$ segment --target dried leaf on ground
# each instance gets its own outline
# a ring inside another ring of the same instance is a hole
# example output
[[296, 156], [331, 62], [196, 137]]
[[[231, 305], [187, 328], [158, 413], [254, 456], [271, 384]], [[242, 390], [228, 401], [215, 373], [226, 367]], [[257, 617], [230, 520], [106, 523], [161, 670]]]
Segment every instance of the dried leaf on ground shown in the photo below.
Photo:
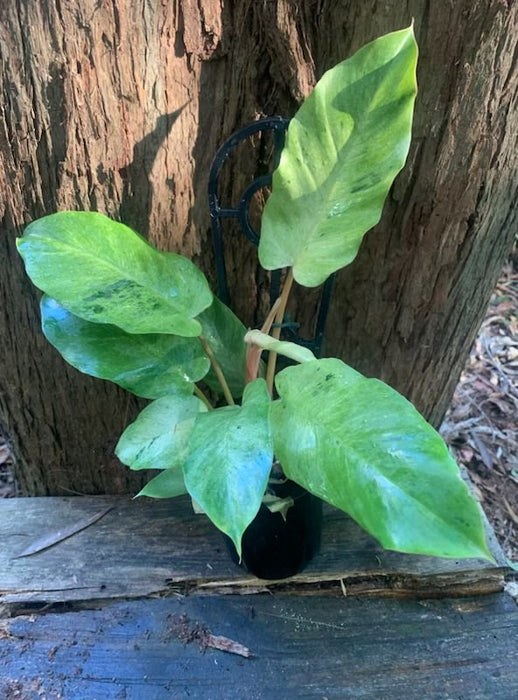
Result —
[[19, 554], [12, 558], [16, 559], [33, 555], [49, 548], [57, 544], [92, 525], [114, 508], [115, 506], [112, 505], [96, 513], [88, 518], [84, 518], [63, 529], [45, 535], [32, 543]]

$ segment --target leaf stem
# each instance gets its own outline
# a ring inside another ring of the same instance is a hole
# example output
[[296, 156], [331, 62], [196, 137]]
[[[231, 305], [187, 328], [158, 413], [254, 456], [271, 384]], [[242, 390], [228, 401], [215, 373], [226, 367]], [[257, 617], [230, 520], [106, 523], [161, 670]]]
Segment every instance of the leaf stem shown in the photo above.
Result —
[[235, 403], [221, 368], [209, 344], [203, 335], [198, 336], [204, 350], [210, 360], [212, 368], [217, 377], [228, 405], [234, 405]]
[[[279, 304], [275, 318], [275, 323], [271, 336], [277, 340], [279, 340], [281, 333], [281, 325], [283, 321], [290, 292], [292, 287], [293, 279], [293, 271], [290, 267], [285, 279]], [[267, 385], [270, 396], [273, 396], [273, 386], [276, 367], [277, 353], [273, 351], [270, 351], [268, 359], [266, 378]]]
[[207, 397], [199, 387], [195, 384], [194, 387], [194, 393], [206, 406], [209, 410], [213, 410], [213, 407]]
[[[246, 356], [246, 360], [245, 383], [249, 383], [257, 378], [260, 361], [262, 350], [258, 345], [250, 344], [247, 349]], [[261, 332], [268, 334], [275, 319], [275, 316], [282, 297], [278, 297], [272, 306], [264, 323], [261, 329]]]

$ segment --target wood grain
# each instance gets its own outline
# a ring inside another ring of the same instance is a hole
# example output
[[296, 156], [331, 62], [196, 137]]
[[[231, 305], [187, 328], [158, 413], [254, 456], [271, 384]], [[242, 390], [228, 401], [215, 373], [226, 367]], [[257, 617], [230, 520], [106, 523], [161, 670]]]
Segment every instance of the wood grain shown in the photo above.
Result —
[[[25, 276], [13, 242], [28, 221], [61, 208], [97, 209], [126, 221], [163, 249], [180, 251], [193, 258], [213, 277], [206, 188], [209, 166], [216, 149], [233, 130], [264, 114], [291, 115], [323, 71], [378, 35], [409, 25], [413, 17], [420, 47], [419, 94], [411, 158], [388, 198], [382, 222], [368, 237], [356, 262], [338, 279], [327, 330], [327, 353], [339, 356], [367, 375], [381, 377], [407, 396], [437, 425], [447, 406], [500, 269], [512, 245], [517, 217], [518, 66], [515, 48], [518, 4], [501, 0], [465, 0], [449, 3], [333, 0], [245, 2], [178, 0], [171, 2], [74, 0], [66, 3], [12, 0], [0, 3], [0, 257], [3, 266], [0, 278], [0, 421], [11, 437], [17, 458], [17, 477], [25, 495], [124, 492], [138, 490], [138, 475], [131, 474], [112, 458], [115, 441], [137, 410], [136, 402], [105, 382], [89, 379], [68, 368], [40, 334], [37, 295]], [[252, 245], [234, 230], [227, 233], [227, 267], [237, 310], [247, 325], [262, 323], [268, 278], [259, 270]], [[234, 199], [266, 160], [257, 141], [242, 148], [228, 164], [222, 184], [223, 195]], [[318, 294], [298, 289], [293, 297], [292, 316], [308, 330], [318, 303]]]
[[[231, 562], [223, 537], [204, 516], [193, 515], [189, 499], [181, 498], [168, 501], [132, 500], [123, 497], [47, 498], [0, 500], [0, 603], [17, 606], [61, 602], [196, 592], [207, 595], [272, 591], [288, 591], [294, 594], [364, 595], [398, 597], [436, 597], [480, 594], [503, 590], [506, 565], [494, 537], [487, 533], [497, 565], [479, 560], [454, 560], [405, 555], [386, 551], [344, 514], [331, 508], [325, 509], [321, 551], [301, 574], [287, 580], [275, 582], [262, 581], [246, 574]], [[86, 529], [46, 550], [25, 558], [14, 558], [48, 532], [62, 530], [108, 507], [114, 506], [103, 518]]]
[[[269, 595], [254, 596], [186, 597], [113, 603], [96, 610], [56, 611], [4, 620], [0, 632], [1, 696], [77, 700], [203, 699], [216, 700], [233, 698], [285, 700], [289, 698], [395, 700], [466, 698], [477, 700], [509, 700], [518, 696], [518, 610], [511, 598], [502, 593], [478, 598], [411, 601]], [[201, 631], [230, 638], [253, 652], [253, 658], [246, 659], [200, 645]]]

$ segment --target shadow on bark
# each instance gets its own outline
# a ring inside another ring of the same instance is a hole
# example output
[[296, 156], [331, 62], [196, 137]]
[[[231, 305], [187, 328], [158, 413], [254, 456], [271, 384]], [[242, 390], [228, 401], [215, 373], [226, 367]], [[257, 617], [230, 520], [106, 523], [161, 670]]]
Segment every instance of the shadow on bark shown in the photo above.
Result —
[[[184, 105], [171, 113], [160, 115], [156, 121], [155, 128], [139, 141], [135, 145], [133, 149], [133, 159], [127, 166], [120, 171], [124, 184], [120, 207], [120, 217], [121, 221], [136, 230], [144, 237], [149, 238], [149, 225], [153, 204], [153, 186], [150, 177], [158, 152], [168, 137], [173, 126], [184, 109]], [[174, 182], [170, 187], [174, 192]]]

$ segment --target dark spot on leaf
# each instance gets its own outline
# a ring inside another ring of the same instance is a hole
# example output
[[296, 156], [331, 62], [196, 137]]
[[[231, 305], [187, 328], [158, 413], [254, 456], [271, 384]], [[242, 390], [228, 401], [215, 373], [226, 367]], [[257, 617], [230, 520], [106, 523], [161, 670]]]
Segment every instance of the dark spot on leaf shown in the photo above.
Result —
[[364, 190], [368, 190], [374, 187], [379, 184], [380, 180], [379, 176], [375, 174], [369, 174], [359, 180], [358, 181], [355, 186], [351, 187], [350, 192], [352, 194], [356, 194]]
[[325, 380], [326, 382], [332, 379], [333, 378], [333, 374], [327, 374], [325, 378]]
[[127, 279], [122, 279], [107, 286], [86, 298], [85, 301], [89, 302], [93, 302], [101, 300], [127, 301], [133, 298], [141, 292], [141, 286], [135, 281]]

